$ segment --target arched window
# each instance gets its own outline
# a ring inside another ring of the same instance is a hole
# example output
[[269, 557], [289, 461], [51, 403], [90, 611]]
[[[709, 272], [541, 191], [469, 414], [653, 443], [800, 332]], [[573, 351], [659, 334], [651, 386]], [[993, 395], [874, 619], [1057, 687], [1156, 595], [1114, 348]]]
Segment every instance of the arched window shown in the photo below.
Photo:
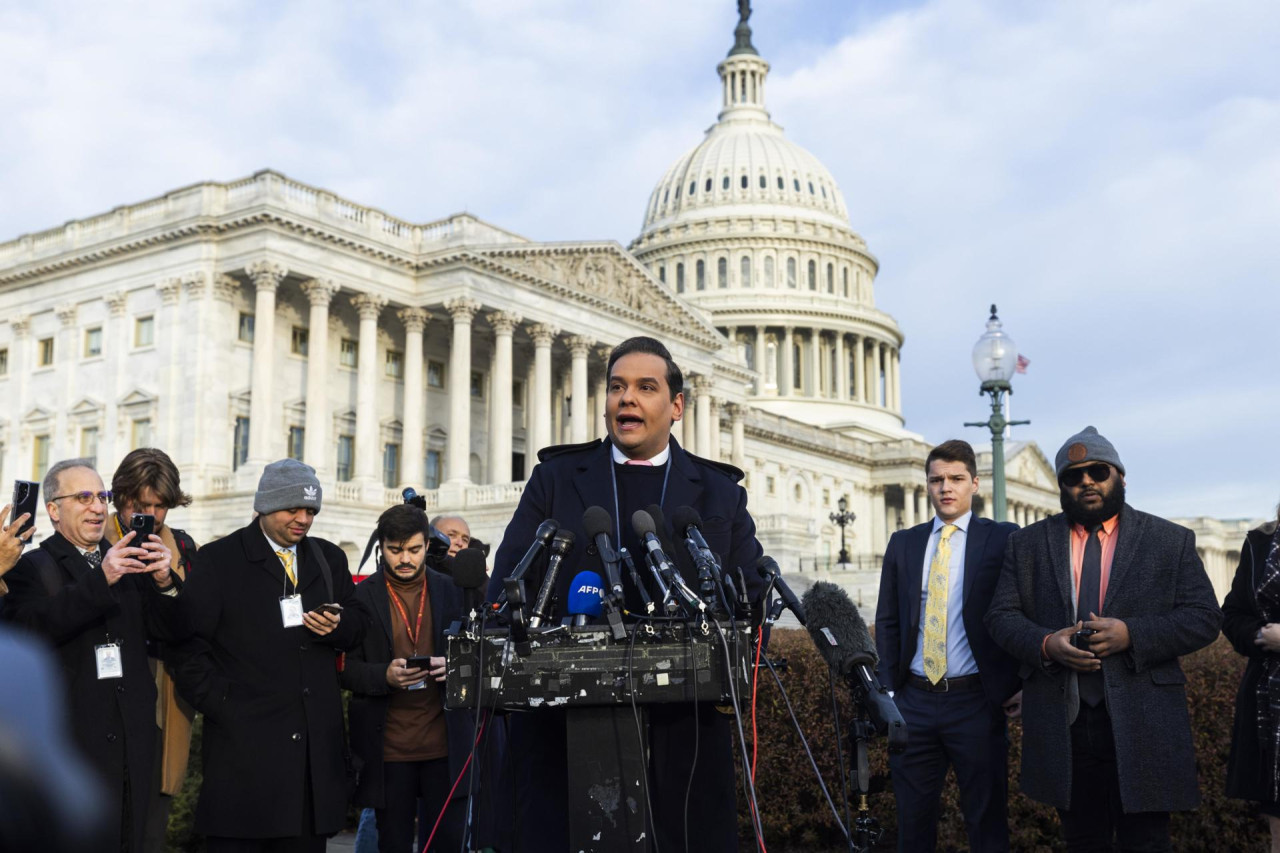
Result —
[[669, 194], [670, 190], [668, 189], [664, 190], [663, 200], [662, 204], [665, 205], [667, 204], [669, 198]]
[[811, 195], [815, 195], [815, 190], [812, 181], [808, 181], [808, 188]]
[[676, 185], [675, 190], [675, 194], [674, 199], [678, 202], [680, 198], [681, 192], [681, 185]]
[[816, 262], [812, 259], [808, 261], [807, 270], [808, 274], [807, 278], [808, 284], [808, 289], [812, 291], [816, 291], [817, 285], [817, 269]]
[[666, 269], [665, 265], [659, 265], [658, 272], [659, 280], [664, 283], [666, 282]]
[[730, 179], [728, 175], [724, 175], [722, 178], [722, 190], [728, 190], [730, 185]]
[[759, 177], [759, 189], [767, 189], [767, 180], [765, 175], [761, 174]]
[[728, 287], [727, 264], [727, 258], [721, 256], [717, 261], [717, 284], [720, 289], [724, 289]]
[[740, 182], [740, 188], [745, 189], [749, 188], [749, 182], [748, 175], [744, 173], [741, 175]]
[[826, 269], [826, 278], [827, 292], [833, 294], [835, 293], [834, 280], [834, 267], [832, 263], [828, 263]]
[[683, 293], [685, 288], [684, 263], [679, 261], [676, 265], [676, 289], [678, 293]]
[[842, 268], [843, 286], [843, 295], [846, 299], [850, 296], [849, 277], [849, 270], [847, 266]]
[[764, 286], [768, 288], [775, 288], [775, 278], [774, 259], [770, 254], [764, 258]]
[[824, 199], [828, 198], [827, 197], [827, 192], [825, 188], [825, 185], [821, 185], [821, 192]]
[[777, 189], [781, 191], [785, 189], [785, 185], [783, 176], [779, 175], [777, 177]]
[[787, 258], [787, 286], [793, 289], [797, 287], [797, 263], [794, 257]]
[[797, 192], [800, 192], [800, 183], [797, 179], [793, 179], [794, 190]]
[[696, 290], [700, 291], [705, 290], [706, 283], [705, 278], [705, 262], [699, 259], [696, 263], [696, 283], [695, 281]]
[[741, 286], [745, 288], [752, 288], [752, 279], [751, 258], [747, 255], [743, 255], [740, 260], [740, 270]]
[[708, 177], [705, 183], [705, 192], [712, 192], [712, 178]]
[[688, 192], [689, 196], [693, 196], [696, 191], [696, 181], [691, 181]]

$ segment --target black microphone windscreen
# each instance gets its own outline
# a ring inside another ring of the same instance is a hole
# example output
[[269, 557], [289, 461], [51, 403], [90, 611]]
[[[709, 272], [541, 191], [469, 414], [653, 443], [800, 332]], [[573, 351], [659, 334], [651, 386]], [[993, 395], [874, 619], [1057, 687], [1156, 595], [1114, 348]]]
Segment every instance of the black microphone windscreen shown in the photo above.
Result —
[[460, 550], [452, 560], [452, 569], [451, 573], [455, 584], [464, 589], [479, 589], [487, 583], [487, 570], [483, 553], [476, 549], [465, 548]]
[[686, 536], [686, 532], [691, 525], [701, 529], [702, 521], [698, 511], [690, 506], [680, 506], [673, 511], [672, 522], [675, 533], [682, 538]]
[[660, 539], [665, 539], [667, 535], [667, 527], [662, 509], [659, 504], [651, 504], [646, 509], [646, 511], [654, 522], [655, 532]]
[[631, 520], [633, 530], [640, 539], [644, 539], [646, 534], [656, 532], [656, 527], [655, 522], [650, 513], [643, 510], [638, 510], [633, 513]]
[[538, 527], [535, 533], [535, 539], [544, 545], [548, 544], [559, 528], [558, 522], [553, 519], [546, 519]]
[[781, 570], [775, 559], [768, 555], [763, 555], [756, 561], [756, 569], [763, 578], [776, 577], [781, 574]]
[[819, 652], [828, 663], [840, 673], [847, 674], [855, 665], [862, 664], [873, 666], [879, 661], [875, 647], [865, 622], [845, 591], [837, 585], [826, 582], [817, 582], [804, 593], [802, 600], [807, 616], [807, 628]]
[[551, 544], [551, 550], [556, 553], [559, 553], [562, 557], [569, 552], [573, 548], [575, 537], [572, 531], [566, 529], [562, 529], [557, 531]]
[[600, 534], [610, 535], [613, 530], [613, 522], [607, 510], [599, 506], [591, 506], [584, 512], [583, 521], [584, 530], [589, 538], [593, 540]]

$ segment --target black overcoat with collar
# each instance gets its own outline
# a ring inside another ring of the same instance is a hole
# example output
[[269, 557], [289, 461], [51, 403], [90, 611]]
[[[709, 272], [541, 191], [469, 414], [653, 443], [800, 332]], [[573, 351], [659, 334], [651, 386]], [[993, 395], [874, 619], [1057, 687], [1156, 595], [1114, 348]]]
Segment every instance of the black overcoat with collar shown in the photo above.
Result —
[[[391, 608], [383, 567], [356, 585], [356, 597], [373, 617], [361, 643], [347, 653], [340, 684], [351, 693], [348, 710], [351, 749], [363, 766], [353, 802], [357, 807], [381, 808], [385, 806], [385, 779], [383, 771], [383, 733], [391, 689], [386, 680], [386, 669], [393, 657]], [[486, 769], [475, 780], [477, 848], [491, 845], [502, 848], [490, 835], [497, 818], [494, 813], [496, 774], [503, 757], [502, 721], [495, 718], [487, 749], [481, 751]], [[463, 591], [447, 576], [428, 567], [426, 574], [431, 613], [434, 656], [445, 657], [446, 642], [444, 634], [451, 624], [463, 617]], [[446, 710], [444, 715], [448, 734], [448, 761], [451, 780], [458, 780], [470, 753], [475, 721], [469, 710]], [[454, 788], [454, 798], [465, 798], [472, 785], [469, 769]]]
[[1226, 781], [1226, 794], [1231, 797], [1262, 802], [1275, 802], [1264, 759], [1265, 750], [1259, 736], [1257, 687], [1263, 676], [1263, 661], [1277, 656], [1254, 643], [1257, 632], [1267, 623], [1258, 601], [1256, 591], [1260, 582], [1277, 524], [1272, 522], [1248, 532], [1241, 550], [1241, 556], [1230, 590], [1223, 603], [1223, 633], [1238, 653], [1248, 660], [1238, 689]]
[[[696, 710], [680, 705], [650, 706], [650, 789], [661, 850], [683, 850], [684, 797], [694, 750], [695, 719], [698, 725], [698, 765], [689, 805], [690, 851], [737, 851], [736, 808], [730, 718], [704, 703]], [[543, 450], [496, 555], [488, 595], [494, 601], [507, 577], [528, 547], [540, 522], [552, 518], [574, 533], [576, 545], [571, 555], [573, 570], [560, 573], [557, 585], [558, 600], [565, 603], [573, 574], [586, 569], [604, 575], [599, 556], [588, 550], [582, 514], [591, 506], [605, 507], [613, 515], [611, 444], [597, 441], [583, 445]], [[552, 709], [512, 716], [509, 745], [517, 805], [515, 811], [516, 851], [564, 851], [568, 847], [565, 715]], [[750, 597], [758, 599], [763, 586], [753, 567], [762, 552], [748, 508], [746, 491], [739, 485], [741, 471], [688, 454], [673, 437], [669, 442], [671, 467], [663, 513], [688, 505], [700, 512], [704, 538], [727, 570], [741, 566], [748, 575]], [[671, 556], [690, 585], [696, 588], [696, 572], [683, 548], [676, 548]], [[528, 589], [532, 598], [541, 580], [540, 569], [531, 573]], [[621, 507], [624, 526], [638, 507]]]
[[[155, 783], [152, 772], [157, 734], [155, 681], [148, 662], [147, 640], [171, 640], [182, 630], [177, 599], [160, 594], [149, 575], [129, 574], [108, 586], [104, 571], [91, 566], [78, 549], [57, 532], [41, 542], [37, 552], [26, 553], [5, 577], [10, 591], [4, 599], [4, 617], [42, 635], [53, 647], [59, 659], [73, 737], [85, 757], [99, 773], [106, 790], [106, 803], [122, 803], [125, 766], [129, 768], [133, 836], [130, 849], [141, 850], [146, 813]], [[119, 641], [124, 677], [115, 679], [98, 679], [95, 646]], [[57, 574], [49, 578], [61, 587], [54, 594], [38, 568], [41, 558], [54, 560]], [[121, 808], [106, 808], [109, 838], [120, 838]], [[99, 542], [100, 553], [107, 553], [107, 542]], [[181, 590], [182, 582], [174, 572], [171, 576]]]
[[196, 829], [200, 834], [241, 838], [293, 837], [302, 833], [305, 789], [309, 782], [314, 808], [313, 834], [334, 834], [344, 827], [348, 798], [344, 758], [346, 742], [337, 666], [337, 654], [359, 644], [370, 618], [357, 599], [344, 552], [334, 544], [308, 535], [298, 546], [297, 573], [304, 611], [310, 611], [329, 600], [329, 592], [307, 542], [321, 549], [329, 565], [334, 600], [344, 607], [338, 629], [320, 638], [305, 627], [283, 628], [279, 599], [285, 590], [286, 574], [256, 521], [198, 550], [182, 599], [194, 637], [175, 653], [174, 680], [180, 694], [204, 715], [202, 751], [203, 780], [196, 811]]
[[[889, 539], [883, 563], [875, 622], [877, 651], [879, 656], [878, 675], [882, 684], [894, 691], [902, 689], [910, 673], [910, 664], [916, 652], [919, 635], [921, 593], [925, 569], [923, 563], [934, 523], [930, 521], [896, 532]], [[972, 516], [965, 537], [962, 618], [968, 642], [978, 668], [985, 694], [992, 704], [1000, 705], [1020, 689], [1016, 661], [991, 638], [983, 621], [989, 607], [1001, 570], [1005, 545], [1010, 533], [1018, 529], [1015, 524]]]
[[[1104, 692], [1114, 735], [1121, 801], [1125, 812], [1190, 810], [1200, 802], [1184, 675], [1178, 660], [1215, 640], [1223, 615], [1197, 552], [1193, 531], [1126, 505], [1120, 513], [1118, 537], [1101, 615], [1124, 620], [1132, 642], [1128, 651], [1103, 658]], [[1075, 623], [1069, 522], [1062, 512], [1010, 534], [1003, 566], [986, 623], [992, 637], [1018, 660], [1023, 681], [1021, 790], [1030, 797], [1058, 808], [1069, 809], [1072, 775], [1070, 727], [1079, 709], [1075, 674], [1056, 665], [1044, 666], [1040, 652], [1045, 636]]]

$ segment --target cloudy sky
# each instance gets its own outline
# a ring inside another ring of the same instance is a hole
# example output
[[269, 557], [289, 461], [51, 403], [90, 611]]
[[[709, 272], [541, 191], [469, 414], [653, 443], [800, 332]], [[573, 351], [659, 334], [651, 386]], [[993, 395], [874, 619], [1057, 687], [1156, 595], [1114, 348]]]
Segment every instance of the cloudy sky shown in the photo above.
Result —
[[[882, 263], [876, 298], [904, 329], [903, 394], [908, 426], [933, 441], [981, 434], [960, 424], [986, 414], [968, 356], [993, 301], [1031, 367], [1015, 384], [1014, 412], [1034, 422], [1014, 435], [1037, 440], [1050, 458], [1067, 435], [1092, 422], [1118, 445], [1134, 504], [1163, 514], [1261, 518], [1280, 498], [1280, 385], [1276, 384], [1280, 243], [1280, 4], [1253, 0], [1074, 0], [1059, 2], [755, 0], [755, 44], [772, 64], [768, 107], [789, 135], [824, 160], [843, 190], [853, 223]], [[268, 167], [410, 220], [429, 221], [463, 209], [535, 239], [633, 239], [653, 183], [714, 122], [721, 94], [714, 67], [733, 42], [734, 0], [420, 0], [416, 2], [0, 2], [0, 241], [204, 180], [230, 180]]]

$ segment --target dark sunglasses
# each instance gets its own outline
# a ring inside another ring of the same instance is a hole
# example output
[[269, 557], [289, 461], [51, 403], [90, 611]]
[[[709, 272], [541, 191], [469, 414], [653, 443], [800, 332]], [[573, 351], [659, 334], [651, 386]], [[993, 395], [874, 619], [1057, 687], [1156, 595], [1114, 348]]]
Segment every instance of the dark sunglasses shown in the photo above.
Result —
[[1104, 483], [1111, 477], [1112, 467], [1106, 463], [1096, 463], [1084, 467], [1067, 469], [1060, 475], [1059, 480], [1062, 485], [1073, 488], [1082, 484], [1083, 478], [1086, 473], [1094, 483]]

